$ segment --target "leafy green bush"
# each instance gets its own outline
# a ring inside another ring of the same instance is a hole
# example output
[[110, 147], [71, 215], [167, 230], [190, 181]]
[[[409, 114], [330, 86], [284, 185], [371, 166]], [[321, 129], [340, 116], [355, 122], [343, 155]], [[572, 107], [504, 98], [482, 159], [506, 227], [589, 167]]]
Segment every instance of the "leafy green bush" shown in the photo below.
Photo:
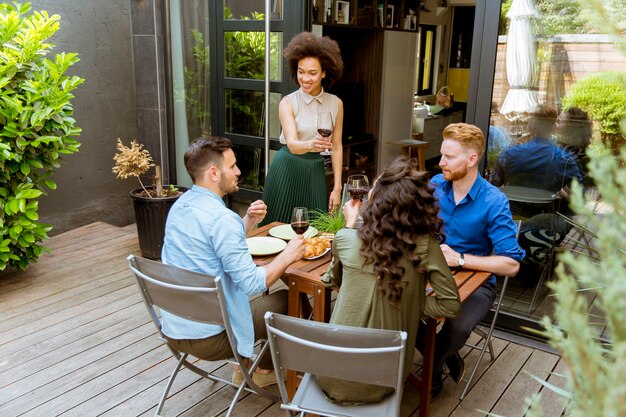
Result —
[[600, 72], [588, 76], [574, 83], [562, 102], [565, 108], [578, 107], [589, 113], [590, 117], [600, 125], [600, 130], [604, 141], [609, 143], [613, 149], [619, 149], [624, 140], [624, 136], [620, 133], [620, 123], [626, 116], [626, 74], [615, 72]]
[[[589, 172], [594, 179], [603, 198], [603, 202], [610, 210], [600, 217], [593, 212], [595, 203], [584, 196], [582, 187], [577, 183], [573, 185], [571, 204], [580, 217], [577, 221], [592, 230], [597, 230], [595, 242], [598, 258], [567, 251], [560, 256], [557, 270], [558, 280], [549, 284], [556, 301], [554, 307], [556, 322], [547, 316], [541, 321], [545, 329], [542, 333], [559, 352], [568, 366], [567, 387], [562, 389], [535, 378], [549, 388], [569, 399], [564, 416], [626, 416], [626, 386], [623, 382], [623, 370], [626, 365], [626, 283], [623, 278], [626, 274], [626, 247], [623, 242], [626, 231], [626, 173], [622, 167], [626, 159], [626, 146], [622, 147], [619, 156], [615, 157], [602, 144], [590, 152]], [[535, 417], [543, 415], [539, 397], [532, 401], [531, 410], [524, 415]], [[593, 314], [589, 313], [589, 300], [593, 300]]]
[[3, 2], [0, 6], [0, 226], [0, 270], [4, 270], [8, 265], [24, 270], [46, 250], [41, 244], [53, 226], [38, 222], [38, 199], [47, 189], [56, 189], [56, 184], [51, 180], [53, 169], [60, 167], [61, 156], [77, 152], [80, 144], [75, 139], [81, 132], [72, 117], [73, 109], [70, 100], [74, 97], [71, 92], [84, 81], [76, 76], [65, 76], [67, 69], [79, 60], [75, 53], [59, 53], [52, 60], [46, 57], [55, 45], [46, 41], [59, 29], [60, 16], [50, 15], [45, 11], [31, 13], [30, 3], [11, 5]]

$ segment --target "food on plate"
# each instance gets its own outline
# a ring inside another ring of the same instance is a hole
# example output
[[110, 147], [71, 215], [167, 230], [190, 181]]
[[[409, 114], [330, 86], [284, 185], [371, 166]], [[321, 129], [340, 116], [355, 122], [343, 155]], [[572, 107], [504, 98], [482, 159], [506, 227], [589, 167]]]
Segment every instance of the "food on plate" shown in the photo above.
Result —
[[305, 238], [305, 252], [304, 257], [309, 258], [321, 255], [330, 247], [331, 243], [328, 239], [323, 239], [319, 237], [314, 237], [310, 238]]

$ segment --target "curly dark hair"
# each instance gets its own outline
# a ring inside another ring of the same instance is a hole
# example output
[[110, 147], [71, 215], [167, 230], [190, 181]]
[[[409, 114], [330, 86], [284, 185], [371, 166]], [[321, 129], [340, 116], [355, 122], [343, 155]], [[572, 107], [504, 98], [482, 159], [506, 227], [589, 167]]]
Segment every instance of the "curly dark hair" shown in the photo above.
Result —
[[343, 61], [338, 43], [328, 36], [320, 37], [310, 32], [301, 32], [292, 39], [284, 50], [283, 54], [288, 64], [292, 78], [297, 82], [297, 78], [298, 64], [300, 60], [311, 57], [319, 60], [322, 70], [326, 71], [326, 76], [322, 80], [322, 85], [325, 89], [330, 87], [341, 78], [344, 66]]
[[428, 234], [434, 236], [439, 242], [443, 242], [444, 236], [441, 230], [443, 222], [438, 216], [438, 208], [432, 187], [429, 183], [427, 172], [419, 171], [417, 161], [401, 157], [394, 160], [377, 179], [369, 199], [362, 210], [363, 225], [356, 231], [362, 242], [360, 252], [365, 259], [365, 265], [372, 264], [378, 276], [378, 289], [385, 295], [386, 291], [382, 286], [383, 278], [388, 277], [388, 300], [393, 306], [400, 301], [405, 284], [400, 281], [405, 271], [399, 262], [405, 256], [415, 268], [419, 268], [420, 260], [415, 253], [416, 239], [419, 235]]

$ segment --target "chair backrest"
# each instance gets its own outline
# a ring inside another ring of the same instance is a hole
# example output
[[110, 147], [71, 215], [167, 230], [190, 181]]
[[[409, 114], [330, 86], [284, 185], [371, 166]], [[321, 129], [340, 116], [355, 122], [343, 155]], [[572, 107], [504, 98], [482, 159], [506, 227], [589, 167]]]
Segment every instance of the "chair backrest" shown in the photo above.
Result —
[[269, 312], [265, 316], [270, 346], [275, 367], [288, 369], [347, 380], [400, 389], [404, 375], [403, 371], [407, 333], [400, 331], [361, 328], [310, 321]]
[[189, 320], [205, 323], [229, 326], [220, 279], [199, 273], [139, 257], [130, 254], [128, 258], [130, 270], [134, 273], [144, 301], [155, 324], [160, 329], [161, 325], [154, 307], [164, 310], [170, 313]]

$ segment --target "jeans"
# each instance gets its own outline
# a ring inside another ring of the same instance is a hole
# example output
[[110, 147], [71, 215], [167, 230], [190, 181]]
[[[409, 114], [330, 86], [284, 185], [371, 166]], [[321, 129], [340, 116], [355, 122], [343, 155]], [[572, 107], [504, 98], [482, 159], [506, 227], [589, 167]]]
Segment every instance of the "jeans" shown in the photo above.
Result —
[[[491, 308], [495, 300], [496, 295], [495, 290], [492, 285], [487, 283], [482, 286], [469, 298], [462, 304], [460, 313], [456, 318], [446, 319], [441, 329], [437, 334], [435, 341], [435, 347], [433, 367], [433, 374], [441, 374], [443, 370], [443, 365], [447, 359], [456, 353], [465, 344], [474, 328], [487, 314]], [[416, 347], [423, 355], [425, 342], [424, 337], [426, 328], [425, 324], [421, 321], [416, 342]]]

